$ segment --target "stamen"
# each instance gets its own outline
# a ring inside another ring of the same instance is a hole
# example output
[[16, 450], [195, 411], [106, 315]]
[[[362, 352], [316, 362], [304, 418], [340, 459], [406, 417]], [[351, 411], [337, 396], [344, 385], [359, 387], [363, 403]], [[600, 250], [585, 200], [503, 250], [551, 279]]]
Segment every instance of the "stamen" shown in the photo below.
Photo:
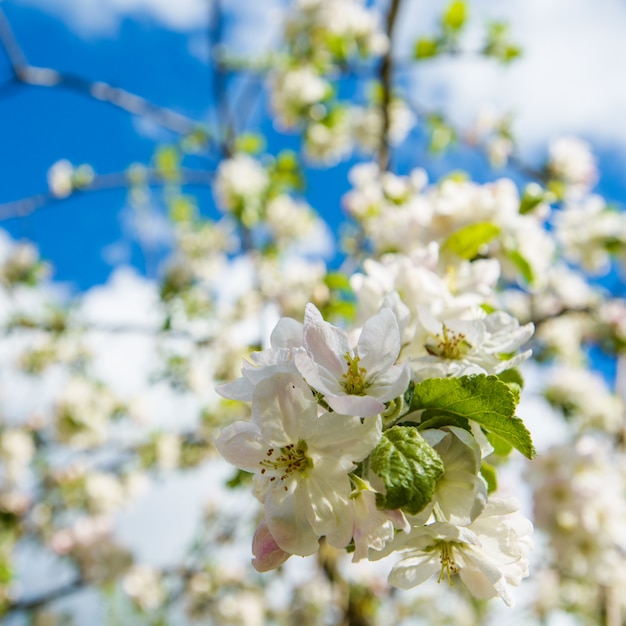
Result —
[[308, 447], [305, 440], [301, 440], [296, 444], [291, 443], [279, 448], [275, 457], [275, 448], [269, 448], [266, 454], [269, 457], [260, 461], [261, 468], [261, 474], [265, 474], [268, 470], [273, 474], [270, 478], [270, 482], [274, 482], [278, 477], [281, 482], [286, 480], [295, 472], [299, 472], [303, 473], [307, 470], [313, 467], [313, 462], [306, 454]]
[[444, 324], [442, 326], [442, 334], [438, 334], [433, 337], [438, 343], [430, 342], [425, 345], [426, 351], [431, 355], [453, 360], [461, 359], [473, 347], [466, 339], [464, 333], [457, 333], [451, 330]]
[[348, 351], [344, 356], [348, 366], [347, 372], [343, 374], [343, 380], [342, 384], [347, 394], [363, 396], [370, 385], [365, 379], [367, 372], [365, 368], [359, 367], [360, 356], [352, 356]]
[[437, 582], [440, 583], [447, 577], [447, 578], [451, 587], [453, 585], [452, 576], [458, 573], [459, 569], [454, 560], [453, 549], [452, 543], [444, 542], [440, 542], [440, 553], [441, 571]]

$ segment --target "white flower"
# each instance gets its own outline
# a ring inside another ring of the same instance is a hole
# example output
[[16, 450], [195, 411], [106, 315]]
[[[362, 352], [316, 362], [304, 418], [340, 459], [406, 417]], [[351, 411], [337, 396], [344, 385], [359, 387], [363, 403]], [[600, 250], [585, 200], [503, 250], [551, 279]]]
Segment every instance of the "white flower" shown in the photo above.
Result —
[[259, 204], [260, 197], [266, 190], [269, 184], [269, 177], [267, 171], [257, 160], [246, 154], [237, 154], [232, 158], [222, 161], [217, 171], [215, 183], [215, 192], [218, 203], [224, 210], [233, 211], [247, 205], [251, 205], [255, 207]]
[[487, 500], [487, 485], [479, 474], [482, 461], [480, 446], [475, 438], [466, 430], [453, 426], [449, 426], [444, 429], [428, 429], [421, 433], [424, 438], [440, 455], [444, 464], [444, 474], [437, 482], [433, 499], [432, 508], [437, 520], [444, 520], [456, 525], [468, 525], [484, 510]]
[[581, 264], [585, 269], [595, 272], [607, 271], [610, 261], [609, 245], [623, 245], [626, 240], [626, 218], [623, 213], [609, 210], [606, 206], [604, 200], [598, 196], [590, 196], [583, 202], [575, 204], [568, 204], [566, 208], [553, 216], [557, 239], [562, 246], [565, 258], [573, 263]]
[[160, 573], [151, 567], [142, 565], [134, 565], [122, 579], [122, 589], [144, 610], [153, 610], [159, 607], [165, 598], [165, 593], [161, 583], [161, 577]]
[[498, 312], [487, 315], [480, 309], [473, 310], [476, 319], [468, 320], [453, 319], [440, 322], [433, 317], [427, 309], [420, 307], [420, 320], [427, 333], [424, 346], [429, 355], [412, 359], [411, 364], [416, 380], [435, 377], [456, 376], [479, 373], [498, 374], [507, 369], [513, 368], [528, 358], [532, 354], [530, 350], [507, 359], [501, 355], [513, 353], [533, 335], [534, 325], [530, 323], [520, 327], [518, 320], [503, 312]]
[[32, 435], [23, 429], [17, 428], [10, 428], [0, 433], [0, 458], [5, 462], [7, 474], [10, 480], [17, 480], [29, 464], [35, 453], [35, 446], [33, 440]]
[[217, 449], [227, 461], [244, 470], [255, 473], [254, 484], [255, 496], [264, 503], [267, 526], [277, 545], [286, 552], [304, 556], [318, 551], [318, 537], [325, 535], [329, 543], [336, 547], [345, 547], [352, 537], [352, 524], [349, 512], [350, 480], [348, 475], [355, 467], [355, 463], [365, 458], [377, 444], [381, 435], [380, 420], [374, 418], [362, 421], [357, 417], [327, 413], [318, 417], [318, 405], [308, 386], [296, 375], [278, 374], [259, 383], [254, 390], [252, 403], [253, 415], [252, 422], [237, 422], [225, 428], [215, 442]]
[[250, 361], [243, 360], [242, 377], [234, 381], [216, 387], [216, 391], [225, 398], [251, 402], [254, 389], [258, 383], [279, 373], [297, 373], [293, 358], [293, 350], [302, 345], [303, 325], [292, 318], [281, 318], [272, 332], [270, 339], [270, 348], [262, 351], [254, 352], [250, 355]]
[[364, 488], [360, 488], [351, 498], [353, 522], [353, 539], [355, 548], [352, 561], [357, 562], [367, 557], [369, 548], [380, 552], [394, 537], [394, 528], [402, 529], [405, 533], [410, 531], [410, 526], [402, 510], [382, 510], [377, 508], [376, 501], [376, 492], [364, 483]]
[[470, 526], [462, 527], [442, 522], [414, 528], [406, 541], [406, 546], [413, 549], [393, 567], [389, 576], [389, 584], [404, 589], [413, 588], [438, 573], [440, 582], [447, 577], [452, 583], [452, 576], [457, 573], [472, 595], [480, 599], [488, 599], [499, 595], [509, 607], [514, 604], [509, 585], [519, 585], [522, 578], [528, 575], [528, 552], [530, 548], [529, 536], [532, 530], [532, 524], [518, 512], [518, 505], [513, 499], [493, 497], [487, 504], [482, 514]]
[[549, 159], [548, 166], [551, 173], [573, 186], [578, 192], [585, 192], [595, 184], [597, 177], [597, 170], [595, 160], [588, 143], [575, 137], [564, 136], [551, 143], [549, 147]]
[[72, 193], [74, 186], [73, 182], [74, 168], [72, 164], [67, 160], [63, 159], [58, 161], [51, 166], [47, 174], [48, 185], [51, 194], [57, 198], [63, 198], [67, 197]]
[[396, 365], [401, 346], [398, 323], [394, 314], [388, 309], [382, 309], [364, 324], [355, 349], [351, 348], [347, 335], [343, 330], [324, 321], [318, 309], [312, 303], [306, 306], [304, 329], [304, 346], [308, 352], [300, 351], [295, 354], [296, 366], [307, 382], [319, 392], [324, 394], [327, 403], [333, 410], [343, 414], [365, 417], [381, 413], [385, 408], [385, 403], [405, 393], [409, 380], [408, 364]]
[[291, 128], [298, 124], [303, 117], [307, 115], [312, 106], [328, 97], [332, 90], [330, 83], [326, 80], [310, 64], [287, 69], [277, 73], [274, 77], [271, 92], [271, 103], [281, 125], [286, 129]]

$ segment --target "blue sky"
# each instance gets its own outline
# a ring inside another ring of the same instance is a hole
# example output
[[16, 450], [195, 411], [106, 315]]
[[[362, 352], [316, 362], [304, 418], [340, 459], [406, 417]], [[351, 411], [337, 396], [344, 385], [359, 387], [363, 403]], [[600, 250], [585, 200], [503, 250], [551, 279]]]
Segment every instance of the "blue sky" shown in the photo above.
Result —
[[[480, 99], [515, 110], [521, 147], [526, 158], [537, 163], [545, 156], [545, 142], [561, 134], [578, 134], [594, 143], [602, 174], [598, 190], [620, 205], [626, 198], [626, 184], [623, 174], [626, 163], [626, 84], [615, 72], [615, 58], [622, 49], [620, 24], [626, 28], [626, 12], [617, 0], [603, 0], [593, 11], [577, 0], [567, 0], [569, 9], [558, 28], [545, 22], [566, 0], [509, 2], [503, 15], [501, 3], [490, 0], [475, 1], [476, 28], [468, 32], [468, 46], [474, 45], [483, 16], [510, 17], [528, 54], [506, 74], [492, 63], [474, 59], [451, 63], [442, 60], [402, 78], [405, 86], [424, 105], [443, 105], [453, 118], [465, 123], [477, 110]], [[1, 5], [30, 64], [52, 68], [92, 80], [104, 80], [209, 125], [214, 98], [211, 70], [207, 62], [210, 13], [202, 0], [181, 0], [177, 4], [154, 0], [30, 0], [21, 2], [6, 0]], [[58, 159], [91, 164], [98, 173], [121, 172], [134, 162], [148, 163], [157, 144], [175, 139], [175, 135], [108, 105], [61, 88], [23, 87], [9, 91], [0, 88], [0, 129], [5, 149], [0, 152], [0, 204], [47, 190], [46, 171]], [[124, 190], [85, 194], [44, 208], [27, 217], [7, 220], [0, 224], [15, 237], [33, 240], [56, 268], [54, 278], [83, 289], [106, 281], [115, 260], [130, 263], [146, 271], [145, 257], [129, 232], [128, 213], [124, 211]], [[278, 0], [268, 1], [262, 14], [251, 0], [229, 1], [224, 37], [234, 50], [256, 51], [275, 38]], [[340, 195], [347, 187], [346, 176], [350, 163], [342, 163], [330, 173], [315, 168], [310, 171], [309, 200], [334, 226], [340, 219]], [[465, 167], [480, 181], [502, 175], [488, 171], [483, 158], [465, 149], [426, 164], [434, 179], [451, 168]], [[421, 2], [406, 0], [402, 25], [416, 25], [416, 31], [427, 33], [444, 2], [424, 8]], [[272, 130], [261, 97], [251, 121], [270, 135], [269, 147], [298, 146], [294, 137], [280, 138]], [[426, 162], [419, 142], [403, 149], [396, 160], [400, 170]], [[0, 86], [12, 76], [7, 57], [0, 53]], [[200, 206], [206, 214], [214, 211], [210, 192], [200, 191]], [[396, 51], [401, 55], [413, 39], [403, 27]], [[198, 158], [194, 166], [215, 169], [215, 159]], [[587, 37], [581, 44], [580, 31], [586, 28]]]

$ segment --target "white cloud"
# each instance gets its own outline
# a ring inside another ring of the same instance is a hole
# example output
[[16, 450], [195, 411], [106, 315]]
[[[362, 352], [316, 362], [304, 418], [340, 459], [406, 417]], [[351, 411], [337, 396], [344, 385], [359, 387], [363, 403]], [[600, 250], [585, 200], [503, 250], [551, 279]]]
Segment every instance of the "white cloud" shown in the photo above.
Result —
[[145, 15], [153, 18], [175, 30], [184, 31], [200, 28], [207, 24], [210, 16], [211, 5], [209, 0], [26, 0], [42, 9], [62, 16], [77, 30], [86, 35], [114, 35], [121, 18], [130, 15]]
[[[432, 61], [414, 73], [413, 97], [432, 105], [443, 105], [455, 119], [466, 122], [473, 118], [482, 104], [492, 104], [500, 110], [515, 113], [515, 126], [523, 149], [533, 150], [550, 139], [563, 134], [576, 134], [608, 147], [624, 150], [626, 146], [626, 125], [623, 120], [626, 109], [626, 84], [623, 80], [623, 60], [626, 56], [626, 5], [620, 0], [602, 0], [594, 4], [583, 0], [522, 0], [503, 2], [496, 0], [477, 0], [471, 4], [473, 25], [467, 37], [468, 48], [479, 48], [481, 27], [489, 19], [510, 19], [514, 41], [522, 45], [525, 55], [509, 67], [503, 67], [495, 62], [474, 57]], [[422, 34], [428, 33], [443, 6], [443, 1], [428, 7], [423, 3], [410, 2], [402, 16], [399, 45], [405, 54], [414, 38], [410, 32], [416, 24]]]

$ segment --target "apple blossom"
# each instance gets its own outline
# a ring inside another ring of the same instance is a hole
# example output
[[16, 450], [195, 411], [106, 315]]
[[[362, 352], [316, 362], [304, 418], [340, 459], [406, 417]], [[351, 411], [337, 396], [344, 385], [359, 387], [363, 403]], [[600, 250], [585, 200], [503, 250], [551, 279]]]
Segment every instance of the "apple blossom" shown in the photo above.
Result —
[[254, 473], [254, 493], [264, 505], [268, 530], [278, 546], [287, 553], [305, 556], [318, 550], [318, 537], [325, 536], [331, 545], [345, 548], [352, 535], [351, 518], [349, 514], [350, 484], [349, 474], [363, 458], [369, 454], [380, 438], [380, 419], [372, 418], [363, 421], [356, 417], [327, 413], [318, 417], [318, 405], [310, 389], [298, 376], [281, 373], [260, 382], [255, 388], [252, 401], [253, 415], [251, 422], [236, 422], [223, 430], [214, 443], [224, 458], [241, 469]]
[[396, 365], [401, 348], [399, 326], [394, 314], [388, 309], [382, 309], [365, 323], [361, 331], [356, 347], [352, 348], [345, 332], [325, 321], [316, 307], [311, 304], [306, 306], [304, 329], [304, 351], [298, 351], [295, 355], [296, 366], [305, 379], [314, 389], [323, 394], [328, 405], [337, 412], [365, 417], [381, 413], [385, 407], [385, 403], [401, 395], [407, 388], [409, 377], [408, 364]]

